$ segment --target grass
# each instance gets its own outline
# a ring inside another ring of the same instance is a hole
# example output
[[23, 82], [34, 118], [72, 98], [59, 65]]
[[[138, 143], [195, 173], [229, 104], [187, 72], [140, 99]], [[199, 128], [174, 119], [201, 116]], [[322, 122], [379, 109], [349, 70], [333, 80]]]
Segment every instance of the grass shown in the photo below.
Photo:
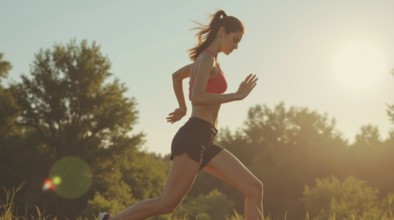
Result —
[[[15, 216], [15, 206], [14, 202], [15, 196], [23, 187], [24, 185], [22, 182], [17, 188], [13, 188], [10, 190], [8, 190], [3, 187], [2, 187], [5, 193], [5, 201], [0, 201], [0, 219], [3, 220], [25, 219], [46, 220], [57, 220], [57, 218], [56, 217], [46, 216], [43, 213], [36, 205], [35, 209], [35, 213], [31, 214], [32, 215], [25, 214], [25, 216]], [[234, 212], [234, 216], [226, 219], [227, 220], [241, 220], [243, 219], [242, 215], [238, 214], [235, 210]], [[171, 217], [167, 220], [186, 220], [190, 219], [186, 216], [179, 218], [175, 217]], [[78, 217], [77, 220], [84, 220], [88, 218], [86, 218]], [[91, 219], [93, 219], [97, 220], [97, 218], [95, 217]], [[270, 219], [266, 219], [264, 220], [268, 220]]]
[[[0, 219], [5, 220], [24, 219], [47, 220], [57, 220], [57, 217], [46, 216], [36, 205], [35, 209], [35, 213], [31, 214], [32, 215], [25, 214], [25, 216], [15, 216], [15, 205], [14, 203], [15, 195], [23, 188], [24, 184], [20, 184], [17, 188], [12, 188], [11, 190], [7, 190], [3, 187], [2, 187], [5, 193], [5, 201], [0, 201]], [[234, 211], [234, 215], [225, 220], [243, 220], [243, 216]], [[392, 211], [383, 217], [380, 217], [379, 220], [394, 220], [392, 213]], [[369, 218], [365, 218], [358, 216], [353, 216], [353, 218], [348, 220], [376, 220]], [[175, 217], [171, 217], [167, 220], [186, 220], [190, 219], [186, 216], [179, 218]], [[338, 220], [335, 215], [331, 215], [327, 220]], [[316, 218], [310, 218], [307, 213], [305, 220], [313, 220]], [[88, 218], [79, 217], [77, 220], [84, 220]], [[271, 220], [271, 217], [267, 217], [263, 220]], [[283, 220], [287, 220], [287, 215], [285, 215]], [[95, 216], [91, 219], [97, 219]]]
[[3, 187], [2, 187], [5, 192], [6, 197], [4, 198], [6, 199], [4, 203], [4, 205], [2, 201], [0, 204], [0, 219], [8, 220], [9, 219], [13, 219], [14, 216], [13, 215], [15, 206], [13, 201], [17, 192], [22, 189], [24, 184], [20, 184], [16, 189], [14, 188], [13, 188], [9, 191], [8, 191]]
[[3, 187], [2, 187], [5, 193], [5, 201], [0, 201], [0, 219], [4, 220], [25, 219], [45, 220], [52, 219], [57, 219], [55, 218], [51, 218], [50, 216], [46, 216], [40, 211], [39, 207], [35, 206], [35, 213], [31, 215], [24, 214], [26, 215], [24, 216], [15, 216], [15, 206], [14, 202], [15, 196], [23, 187], [25, 183], [21, 183], [17, 188], [13, 188], [10, 190], [8, 190]]

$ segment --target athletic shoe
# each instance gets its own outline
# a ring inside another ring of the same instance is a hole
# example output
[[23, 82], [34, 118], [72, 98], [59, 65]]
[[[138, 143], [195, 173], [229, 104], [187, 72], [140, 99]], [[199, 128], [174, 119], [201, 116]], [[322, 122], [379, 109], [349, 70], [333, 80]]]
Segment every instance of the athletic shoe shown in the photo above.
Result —
[[101, 212], [100, 214], [99, 212], [98, 219], [99, 220], [109, 220], [111, 217], [111, 215], [106, 212]]

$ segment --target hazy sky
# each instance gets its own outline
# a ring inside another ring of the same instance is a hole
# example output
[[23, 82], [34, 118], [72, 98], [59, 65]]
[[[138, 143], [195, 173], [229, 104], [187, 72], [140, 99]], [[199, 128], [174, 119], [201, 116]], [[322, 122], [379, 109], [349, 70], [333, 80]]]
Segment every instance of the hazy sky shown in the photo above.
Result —
[[[246, 100], [222, 105], [218, 128], [228, 127], [233, 131], [242, 126], [249, 108], [257, 104], [263, 104], [273, 107], [283, 101], [288, 106], [306, 107], [322, 114], [326, 113], [337, 121], [337, 128], [351, 142], [362, 125], [377, 125], [383, 138], [387, 137], [388, 131], [393, 128], [386, 113], [388, 103], [394, 103], [394, 77], [388, 73], [394, 66], [394, 1], [351, 1], [335, 0], [327, 1], [305, 0], [295, 1], [291, 0], [271, 1], [266, 0], [244, 1], [229, 0], [169, 1], [91, 1], [57, 1], [42, 0], [38, 1], [0, 1], [0, 51], [13, 66], [8, 80], [19, 81], [21, 73], [28, 74], [35, 54], [41, 49], [51, 48], [55, 43], [65, 44], [74, 38], [79, 42], [84, 39], [101, 45], [101, 52], [111, 60], [112, 66], [111, 72], [128, 87], [127, 97], [136, 97], [139, 113], [139, 121], [133, 132], [146, 132], [146, 150], [158, 153], [169, 153], [172, 138], [176, 131], [190, 116], [190, 103], [188, 114], [182, 121], [172, 125], [166, 122], [165, 117], [178, 106], [172, 88], [171, 74], [180, 67], [190, 62], [186, 51], [196, 43], [193, 21], [208, 23], [207, 16], [219, 8], [243, 21], [247, 29], [238, 49], [229, 56], [219, 54], [219, 60], [228, 80], [228, 92], [234, 92], [243, 78], [251, 72], [259, 76], [258, 86]], [[337, 75], [344, 70], [354, 73], [345, 76], [345, 83]], [[365, 88], [357, 88], [363, 83], [367, 83]]]

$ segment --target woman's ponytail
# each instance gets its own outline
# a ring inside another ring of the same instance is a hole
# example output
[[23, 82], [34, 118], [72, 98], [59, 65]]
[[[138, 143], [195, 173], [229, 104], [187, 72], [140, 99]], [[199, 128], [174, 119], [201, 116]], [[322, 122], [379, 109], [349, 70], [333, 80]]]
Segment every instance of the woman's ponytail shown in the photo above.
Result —
[[220, 27], [224, 26], [227, 33], [233, 32], [238, 30], [243, 32], [244, 28], [241, 22], [236, 18], [231, 16], [227, 16], [224, 10], [220, 10], [211, 16], [211, 21], [209, 25], [203, 25], [196, 22], [200, 27], [195, 28], [200, 30], [196, 35], [198, 41], [197, 45], [189, 50], [189, 55], [190, 59], [194, 61], [202, 51], [204, 51], [215, 39], [218, 31]]

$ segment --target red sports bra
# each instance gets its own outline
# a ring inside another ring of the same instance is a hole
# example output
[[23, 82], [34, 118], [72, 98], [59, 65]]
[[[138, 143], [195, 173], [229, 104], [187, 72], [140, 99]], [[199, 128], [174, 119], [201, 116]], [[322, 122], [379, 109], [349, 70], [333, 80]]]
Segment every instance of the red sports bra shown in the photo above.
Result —
[[[219, 73], [213, 77], [210, 77], [208, 80], [205, 91], [209, 93], [220, 94], [224, 93], [226, 91], [227, 87], [227, 83], [223, 73], [218, 63], [216, 63], [219, 69]], [[191, 95], [194, 84], [194, 80], [191, 76], [190, 78], [189, 85], [189, 99], [191, 99]], [[204, 50], [214, 57], [214, 58], [216, 62], [216, 57], [214, 53], [208, 49]]]

